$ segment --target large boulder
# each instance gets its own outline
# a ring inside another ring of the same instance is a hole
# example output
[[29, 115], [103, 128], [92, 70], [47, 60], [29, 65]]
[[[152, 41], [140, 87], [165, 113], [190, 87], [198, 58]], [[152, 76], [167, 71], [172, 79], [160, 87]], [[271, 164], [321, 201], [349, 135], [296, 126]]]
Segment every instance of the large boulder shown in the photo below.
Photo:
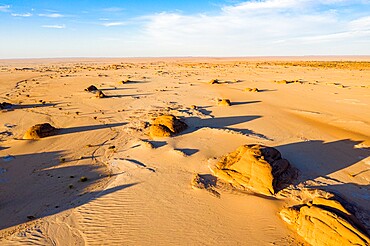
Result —
[[150, 136], [155, 137], [169, 137], [179, 133], [187, 128], [187, 124], [173, 116], [174, 115], [164, 115], [157, 117], [153, 122], [150, 127]]
[[370, 240], [366, 231], [353, 214], [342, 205], [339, 201], [332, 198], [317, 197], [307, 203], [286, 208], [284, 208], [280, 213], [280, 215], [284, 221], [293, 226], [297, 233], [301, 236], [308, 242], [313, 245], [321, 245], [325, 246], [334, 245], [370, 245]]
[[29, 129], [27, 131], [22, 138], [25, 139], [31, 140], [43, 138], [45, 137], [54, 135], [56, 133], [57, 129], [49, 124], [50, 123], [44, 123], [42, 124], [38, 124], [33, 126]]
[[279, 191], [292, 182], [297, 176], [297, 171], [286, 159], [282, 159], [279, 151], [274, 148], [258, 145], [242, 145], [235, 151], [221, 158], [214, 166], [210, 167], [215, 176], [231, 184], [236, 188], [253, 190], [255, 192], [266, 195], [272, 195]]

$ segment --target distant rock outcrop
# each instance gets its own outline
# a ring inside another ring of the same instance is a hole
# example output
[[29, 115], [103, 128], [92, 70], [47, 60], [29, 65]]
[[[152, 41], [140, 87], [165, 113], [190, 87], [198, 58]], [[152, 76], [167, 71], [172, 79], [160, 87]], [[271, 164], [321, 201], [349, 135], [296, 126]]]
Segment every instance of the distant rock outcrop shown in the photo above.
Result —
[[38, 124], [34, 126], [27, 130], [28, 131], [24, 134], [23, 139], [26, 139], [31, 140], [43, 138], [49, 136], [55, 135], [57, 129], [49, 124], [50, 123], [44, 123], [42, 124]]
[[326, 246], [337, 245], [370, 245], [370, 239], [366, 232], [355, 216], [340, 202], [334, 196], [330, 197], [315, 197], [307, 203], [285, 208], [280, 213], [280, 215], [284, 221], [293, 226], [299, 235], [303, 237], [306, 241], [313, 245], [322, 245]]
[[258, 145], [242, 145], [235, 151], [221, 158], [214, 166], [210, 167], [215, 176], [233, 185], [234, 187], [244, 189], [250, 189], [258, 193], [266, 195], [273, 195], [291, 183], [297, 176], [297, 171], [286, 159], [282, 159], [279, 151], [274, 148]]
[[169, 137], [179, 133], [187, 128], [187, 124], [173, 116], [174, 115], [164, 115], [157, 117], [153, 122], [150, 127], [150, 136], [155, 137]]

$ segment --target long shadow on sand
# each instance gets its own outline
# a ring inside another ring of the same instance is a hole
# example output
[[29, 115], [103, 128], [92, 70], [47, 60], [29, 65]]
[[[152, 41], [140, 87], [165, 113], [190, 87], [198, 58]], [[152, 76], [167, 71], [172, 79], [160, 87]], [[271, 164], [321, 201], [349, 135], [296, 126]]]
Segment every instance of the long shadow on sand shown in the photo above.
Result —
[[[324, 142], [320, 140], [305, 141], [283, 145], [276, 147], [283, 155], [299, 169], [300, 169], [302, 181], [307, 180], [312, 180], [318, 177], [323, 177], [329, 179], [328, 175], [332, 174], [338, 171], [349, 167], [370, 156], [370, 148], [356, 148], [355, 146], [363, 142], [361, 141], [355, 141], [348, 139], [341, 140], [330, 142]], [[352, 175], [350, 172], [348, 175]]]
[[219, 129], [229, 130], [239, 132], [243, 134], [261, 138], [267, 140], [271, 140], [264, 135], [245, 128], [235, 128], [231, 127], [231, 126], [248, 122], [257, 119], [261, 118], [263, 116], [255, 115], [251, 115], [249, 116], [234, 116], [224, 117], [210, 118], [204, 119], [197, 117], [192, 117], [186, 118], [186, 122], [190, 127], [182, 134], [186, 134], [198, 130], [198, 129], [208, 127], [208, 128]]
[[59, 129], [57, 135], [69, 134], [74, 133], [88, 131], [98, 130], [102, 129], [118, 127], [126, 124], [128, 123], [113, 123], [111, 124], [92, 125], [86, 126], [75, 127], [65, 128]]
[[[369, 177], [370, 169], [364, 167], [364, 170], [354, 170], [349, 167], [363, 160], [370, 157], [370, 148], [357, 148], [358, 144], [362, 143], [362, 141], [355, 141], [347, 139], [330, 142], [324, 142], [320, 140], [306, 141], [283, 145], [275, 147], [282, 153], [284, 158], [288, 159], [300, 172], [297, 182], [303, 182], [320, 178], [311, 188], [318, 188], [330, 191], [340, 195], [350, 201], [354, 202], [368, 210], [370, 212], [369, 206], [370, 198], [369, 192], [370, 186], [347, 183], [348, 178], [363, 178], [364, 182]], [[341, 175], [333, 176], [337, 171], [342, 171]], [[343, 174], [346, 180], [342, 180]], [[308, 182], [309, 188], [312, 183]]]
[[[6, 169], [6, 173], [0, 173], [1, 185], [0, 199], [1, 203], [0, 216], [0, 229], [4, 229], [24, 223], [29, 221], [58, 213], [73, 208], [80, 206], [100, 197], [125, 189], [137, 184], [138, 183], [129, 183], [103, 190], [88, 191], [96, 185], [106, 183], [108, 180], [107, 174], [101, 166], [89, 164], [87, 160], [85, 164], [69, 163], [68, 162], [61, 163], [60, 158], [64, 153], [60, 151], [33, 154], [15, 155], [13, 160], [6, 162], [0, 158], [0, 167]], [[87, 177], [87, 181], [83, 182], [79, 178], [83, 176]]]

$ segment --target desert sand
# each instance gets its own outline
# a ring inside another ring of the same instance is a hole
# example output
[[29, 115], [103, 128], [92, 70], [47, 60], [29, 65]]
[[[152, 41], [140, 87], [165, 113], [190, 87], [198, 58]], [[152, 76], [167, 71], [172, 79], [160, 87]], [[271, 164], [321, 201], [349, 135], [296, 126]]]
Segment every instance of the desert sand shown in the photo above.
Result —
[[[0, 245], [308, 245], [316, 243], [305, 238], [304, 228], [287, 223], [289, 219], [279, 216], [292, 206], [305, 203], [301, 210], [308, 214], [318, 207], [311, 205], [322, 202], [311, 197], [309, 189], [327, 191], [337, 194], [358, 211], [355, 215], [360, 232], [368, 236], [370, 227], [370, 57], [310, 57], [280, 58], [267, 57], [263, 58], [165, 58], [0, 60], [0, 103], [6, 102], [0, 111]], [[299, 174], [288, 187], [262, 195], [252, 189], [235, 187], [213, 173], [212, 168], [223, 157], [241, 146], [252, 144], [275, 147]], [[173, 115], [184, 124], [177, 129], [162, 126], [157, 118], [162, 115]], [[33, 125], [47, 123], [56, 128], [33, 140], [34, 133], [26, 133]], [[99, 92], [84, 90], [92, 85], [97, 88]]]

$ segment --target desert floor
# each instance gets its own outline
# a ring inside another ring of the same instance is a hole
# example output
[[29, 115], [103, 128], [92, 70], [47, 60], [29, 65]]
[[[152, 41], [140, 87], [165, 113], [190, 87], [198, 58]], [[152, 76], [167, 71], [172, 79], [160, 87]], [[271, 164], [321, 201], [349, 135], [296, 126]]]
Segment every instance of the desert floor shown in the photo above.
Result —
[[[0, 110], [0, 245], [307, 245], [278, 215], [280, 209], [290, 204], [290, 200], [277, 197], [266, 197], [225, 187], [217, 187], [218, 196], [205, 190], [192, 189], [191, 182], [194, 174], [210, 175], [209, 164], [243, 144], [255, 143], [275, 147], [299, 170], [300, 174], [295, 184], [335, 191], [352, 203], [369, 213], [370, 149], [370, 58], [319, 58], [321, 59], [295, 58], [276, 59], [202, 58], [99, 59], [0, 60], [0, 102], [12, 103], [12, 108]], [[179, 135], [168, 138], [149, 138], [148, 126], [155, 116], [168, 113], [177, 116], [188, 124], [189, 128]], [[28, 127], [47, 122], [59, 129], [58, 134], [38, 140], [21, 140]], [[98, 87], [108, 97], [98, 98], [83, 89], [91, 85]], [[229, 107], [217, 106], [217, 99], [227, 98], [233, 104]], [[244, 88], [258, 88], [259, 92], [246, 92]], [[211, 79], [218, 79], [220, 84], [208, 84]], [[87, 177], [87, 182], [81, 182], [81, 177]], [[284, 80], [288, 83], [277, 83]]]

